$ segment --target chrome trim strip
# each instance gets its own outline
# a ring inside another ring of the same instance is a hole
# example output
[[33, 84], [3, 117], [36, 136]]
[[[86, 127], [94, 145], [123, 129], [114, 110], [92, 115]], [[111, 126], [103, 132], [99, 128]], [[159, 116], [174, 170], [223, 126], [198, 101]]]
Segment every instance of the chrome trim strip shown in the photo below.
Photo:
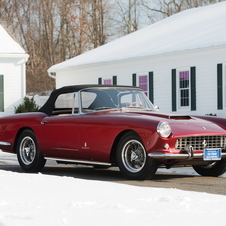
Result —
[[149, 153], [148, 156], [155, 159], [186, 159], [190, 156], [187, 154], [165, 154], [153, 153]]
[[75, 101], [76, 92], [73, 93], [73, 98], [72, 111], [72, 115], [74, 115], [74, 111]]
[[79, 109], [79, 114], [81, 115], [85, 114], [82, 112], [82, 108], [81, 95], [81, 90], [78, 91], [78, 95]]
[[[190, 155], [188, 154], [167, 154], [153, 153], [149, 153], [148, 156], [155, 159], [197, 159], [203, 158], [203, 153], [193, 154], [193, 158], [190, 158]], [[221, 157], [226, 157], [226, 153], [221, 153]]]
[[66, 159], [56, 158], [48, 157], [44, 157], [45, 159], [50, 160], [60, 161], [67, 162], [72, 162], [76, 163], [80, 164], [78, 163], [84, 164], [99, 165], [111, 166], [112, 165], [111, 163], [99, 162], [93, 161], [77, 160]]
[[72, 151], [79, 151], [79, 149], [72, 149], [68, 148], [54, 147], [50, 147], [50, 149], [54, 149], [55, 151], [55, 149], [59, 150]]
[[11, 143], [2, 141], [0, 141], [0, 146], [11, 146]]

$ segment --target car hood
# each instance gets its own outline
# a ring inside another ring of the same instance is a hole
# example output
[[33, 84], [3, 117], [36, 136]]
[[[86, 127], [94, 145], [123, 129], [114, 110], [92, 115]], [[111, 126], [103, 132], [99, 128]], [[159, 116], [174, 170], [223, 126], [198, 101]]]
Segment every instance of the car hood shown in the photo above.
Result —
[[151, 120], [160, 121], [165, 121], [169, 123], [172, 131], [175, 136], [187, 136], [208, 135], [226, 135], [226, 130], [220, 125], [207, 120], [202, 119], [187, 115], [174, 114], [170, 113], [148, 112], [139, 112], [137, 111], [130, 112], [132, 111], [128, 112], [128, 113], [141, 115], [147, 119]]

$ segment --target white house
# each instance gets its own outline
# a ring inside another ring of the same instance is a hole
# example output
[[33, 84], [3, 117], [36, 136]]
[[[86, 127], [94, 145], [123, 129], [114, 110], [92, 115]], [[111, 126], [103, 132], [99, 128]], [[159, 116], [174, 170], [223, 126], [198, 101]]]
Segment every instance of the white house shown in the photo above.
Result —
[[177, 14], [151, 25], [131, 34], [118, 39], [107, 44], [49, 68], [48, 72], [50, 76], [56, 78], [56, 88], [68, 85], [79, 84], [105, 84], [134, 85], [142, 87], [145, 92], [153, 103], [159, 107], [160, 111], [175, 112], [186, 114], [198, 114], [203, 115], [212, 113], [221, 116], [226, 116], [226, 1], [203, 7], [190, 9]]
[[0, 117], [5, 115], [9, 115], [14, 113], [14, 106], [17, 106], [22, 103], [22, 101], [26, 93], [26, 71], [25, 64], [29, 56], [25, 51], [13, 38], [1, 24], [0, 26]]

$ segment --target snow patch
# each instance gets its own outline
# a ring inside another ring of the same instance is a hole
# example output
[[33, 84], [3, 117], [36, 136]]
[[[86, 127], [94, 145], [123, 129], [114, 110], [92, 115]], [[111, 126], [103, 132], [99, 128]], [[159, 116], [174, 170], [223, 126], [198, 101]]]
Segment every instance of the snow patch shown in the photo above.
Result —
[[24, 49], [20, 46], [20, 44], [15, 41], [4, 28], [1, 24], [0, 27], [0, 44], [1, 42], [0, 49], [0, 54], [23, 54], [25, 53]]
[[218, 224], [222, 225], [225, 221], [224, 217], [225, 209], [226, 196], [194, 192], [183, 191], [176, 189], [170, 189], [139, 187], [105, 182], [85, 180], [68, 177], [50, 176], [41, 174], [30, 174], [18, 173], [0, 170], [1, 185], [0, 188], [0, 226], [9, 226], [13, 225], [22, 226], [33, 226], [46, 225], [50, 226], [65, 225], [139, 225], [164, 225], [173, 223], [175, 226], [184, 225], [205, 225]]

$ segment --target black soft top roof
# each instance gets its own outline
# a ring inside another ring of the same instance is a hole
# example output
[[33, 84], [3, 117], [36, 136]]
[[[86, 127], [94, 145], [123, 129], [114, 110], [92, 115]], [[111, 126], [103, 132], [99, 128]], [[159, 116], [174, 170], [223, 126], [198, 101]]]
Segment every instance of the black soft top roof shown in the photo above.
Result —
[[52, 92], [49, 98], [45, 104], [38, 110], [38, 112], [42, 112], [48, 115], [51, 115], [52, 111], [53, 111], [55, 102], [58, 96], [65, 93], [77, 92], [83, 89], [92, 88], [108, 88], [131, 89], [131, 88], [135, 89], [142, 90], [140, 87], [128, 86], [109, 85], [97, 85], [93, 84], [95, 85], [81, 85], [67, 86], [57, 89], [53, 91]]

